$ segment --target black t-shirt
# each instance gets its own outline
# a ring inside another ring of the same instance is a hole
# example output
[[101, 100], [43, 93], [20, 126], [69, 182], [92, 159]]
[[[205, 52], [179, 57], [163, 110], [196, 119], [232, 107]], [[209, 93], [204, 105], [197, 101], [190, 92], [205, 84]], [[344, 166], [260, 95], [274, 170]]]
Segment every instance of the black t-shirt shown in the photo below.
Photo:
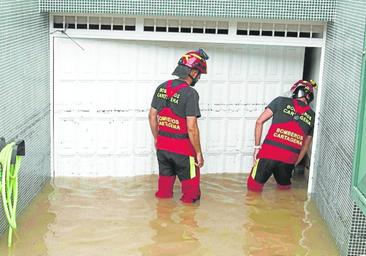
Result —
[[[200, 117], [201, 115], [199, 107], [199, 96], [196, 90], [190, 86], [188, 86], [179, 90], [175, 96], [171, 99], [170, 103], [170, 107], [173, 111], [175, 113], [179, 116], [183, 118], [189, 116]], [[160, 112], [166, 105], [166, 92], [165, 90], [167, 85], [167, 81], [159, 85], [156, 89], [151, 103], [151, 107], [155, 108]], [[186, 82], [176, 79], [172, 81], [172, 88]]]
[[[266, 108], [270, 109], [273, 113], [273, 117], [272, 124], [284, 123], [293, 120], [294, 112], [293, 114], [294, 109], [293, 100], [292, 98], [282, 97], [276, 97]], [[311, 136], [313, 135], [314, 126], [315, 118], [315, 114], [313, 110], [309, 109], [309, 110], [302, 114], [297, 121], [300, 125], [306, 135]], [[298, 100], [299, 106], [304, 107], [307, 105], [303, 102]]]

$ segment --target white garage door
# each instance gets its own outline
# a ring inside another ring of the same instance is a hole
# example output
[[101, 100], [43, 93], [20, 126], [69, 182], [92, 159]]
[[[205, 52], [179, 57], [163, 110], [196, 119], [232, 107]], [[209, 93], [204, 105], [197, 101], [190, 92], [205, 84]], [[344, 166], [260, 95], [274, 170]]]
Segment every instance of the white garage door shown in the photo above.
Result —
[[302, 77], [304, 54], [304, 47], [225, 45], [203, 45], [172, 43], [92, 39], [79, 39], [78, 43], [86, 50], [83, 51], [70, 40], [63, 38], [55, 38], [54, 51], [54, 162], [55, 174], [59, 176], [69, 175], [88, 176], [128, 176], [157, 173], [158, 169], [148, 123], [147, 115], [153, 93], [157, 85], [166, 80], [172, 78], [171, 73], [181, 55], [189, 50], [203, 47], [210, 56], [208, 63], [208, 74], [195, 86], [200, 95], [200, 106], [203, 113], [199, 123], [206, 164], [201, 173], [222, 172], [249, 172], [251, 163], [255, 119], [271, 99], [287, 90], [290, 84]]

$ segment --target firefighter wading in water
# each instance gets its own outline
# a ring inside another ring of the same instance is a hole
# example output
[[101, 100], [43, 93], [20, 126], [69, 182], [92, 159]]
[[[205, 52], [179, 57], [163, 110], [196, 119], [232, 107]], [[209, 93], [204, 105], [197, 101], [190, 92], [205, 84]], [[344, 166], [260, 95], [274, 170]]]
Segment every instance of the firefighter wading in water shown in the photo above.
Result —
[[[289, 189], [291, 185], [292, 172], [294, 168], [301, 160], [307, 152], [311, 143], [315, 118], [315, 114], [309, 105], [314, 97], [314, 90], [317, 86], [314, 81], [298, 80], [291, 88], [292, 98], [282, 97], [275, 98], [266, 108], [256, 121], [255, 132], [255, 142], [253, 160], [254, 161], [252, 169], [247, 181], [247, 189], [258, 192], [262, 191], [264, 185], [273, 173], [279, 189]], [[263, 124], [273, 116], [272, 124], [261, 146], [260, 143], [262, 134]]]
[[199, 107], [199, 96], [197, 92], [193, 87], [200, 78], [201, 74], [207, 74], [207, 66], [206, 61], [208, 58], [207, 54], [201, 49], [195, 51], [191, 51], [182, 56], [178, 62], [177, 66], [172, 74], [178, 77], [179, 79], [169, 80], [159, 85], [154, 94], [149, 115], [149, 120], [150, 126], [155, 142], [159, 167], [158, 191], [154, 195], [159, 198], [173, 198], [173, 186], [177, 175], [181, 182], [182, 194], [181, 200], [186, 203], [192, 203], [200, 199], [200, 168], [204, 165], [204, 160], [201, 148], [199, 130], [197, 120], [201, 115]]

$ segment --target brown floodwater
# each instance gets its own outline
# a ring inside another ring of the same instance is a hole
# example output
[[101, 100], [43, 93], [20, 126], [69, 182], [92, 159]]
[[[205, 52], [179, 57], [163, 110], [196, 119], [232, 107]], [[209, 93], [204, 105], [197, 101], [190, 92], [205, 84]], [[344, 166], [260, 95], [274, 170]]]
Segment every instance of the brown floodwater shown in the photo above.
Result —
[[0, 256], [38, 256], [49, 255], [53, 256], [136, 255], [156, 256], [173, 255], [265, 255], [339, 255], [335, 245], [313, 202], [307, 200], [306, 183], [303, 176], [295, 177], [293, 188], [287, 191], [276, 190], [273, 180], [266, 185], [264, 192], [260, 194], [247, 192], [244, 186], [246, 177], [242, 174], [206, 174], [201, 177], [202, 196], [200, 201], [192, 205], [187, 205], [180, 202], [180, 182], [176, 182], [174, 199], [157, 200], [154, 196], [157, 180], [157, 175], [140, 176], [129, 178], [57, 178], [50, 182], [32, 202], [30, 206], [18, 217], [18, 228], [13, 238], [14, 242], [12, 248], [7, 249], [7, 233], [0, 237]]

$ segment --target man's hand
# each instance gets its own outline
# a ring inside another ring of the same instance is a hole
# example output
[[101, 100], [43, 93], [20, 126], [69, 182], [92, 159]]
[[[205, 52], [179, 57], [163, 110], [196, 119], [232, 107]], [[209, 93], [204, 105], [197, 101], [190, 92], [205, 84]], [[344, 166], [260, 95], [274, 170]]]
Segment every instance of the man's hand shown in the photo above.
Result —
[[196, 158], [197, 162], [194, 164], [200, 168], [202, 168], [204, 164], [204, 159], [202, 153], [197, 153]]
[[253, 158], [253, 166], [254, 166], [256, 161], [258, 152], [259, 152], [260, 148], [256, 148], [254, 149]]

